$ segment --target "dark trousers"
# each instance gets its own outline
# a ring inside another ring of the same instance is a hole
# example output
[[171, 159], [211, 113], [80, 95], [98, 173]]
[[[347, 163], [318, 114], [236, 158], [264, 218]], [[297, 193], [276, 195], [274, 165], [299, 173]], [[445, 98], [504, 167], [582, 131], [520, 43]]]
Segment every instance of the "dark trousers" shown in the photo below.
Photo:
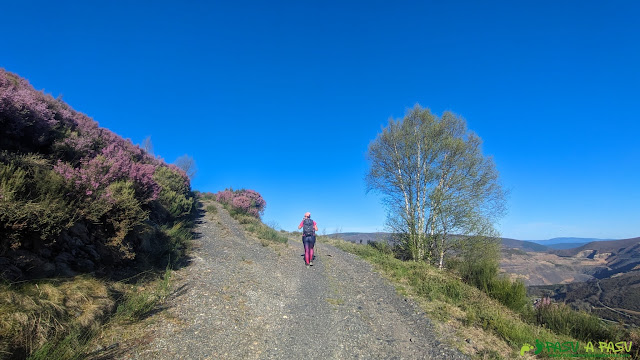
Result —
[[312, 235], [308, 236], [303, 236], [303, 242], [305, 253], [305, 264], [309, 264], [313, 259], [313, 253], [316, 239], [315, 235]]

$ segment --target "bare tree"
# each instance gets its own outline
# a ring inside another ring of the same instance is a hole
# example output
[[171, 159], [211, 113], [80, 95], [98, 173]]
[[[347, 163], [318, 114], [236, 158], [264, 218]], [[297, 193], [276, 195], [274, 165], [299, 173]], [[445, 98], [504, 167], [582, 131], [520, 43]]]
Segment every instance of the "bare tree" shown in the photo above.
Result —
[[178, 157], [174, 163], [174, 164], [185, 172], [189, 178], [189, 179], [193, 179], [197, 172], [197, 168], [195, 162], [195, 160], [191, 157], [185, 154], [185, 155]]
[[480, 138], [466, 129], [466, 121], [447, 111], [439, 118], [417, 104], [403, 119], [391, 120], [369, 147], [368, 156], [370, 168], [366, 178], [367, 190], [381, 192], [388, 209], [388, 225], [400, 243], [404, 245], [414, 260], [426, 260], [436, 263], [442, 269], [446, 252], [455, 244], [460, 245], [460, 241], [450, 241], [452, 235], [465, 235], [457, 239], [474, 239], [478, 236], [491, 236], [495, 234], [493, 224], [504, 212], [504, 192], [498, 183], [498, 174], [491, 158], [482, 156]]
[[145, 150], [148, 154], [153, 156], [154, 154], [153, 145], [151, 140], [151, 136], [147, 136], [143, 141], [142, 146], [143, 150]]

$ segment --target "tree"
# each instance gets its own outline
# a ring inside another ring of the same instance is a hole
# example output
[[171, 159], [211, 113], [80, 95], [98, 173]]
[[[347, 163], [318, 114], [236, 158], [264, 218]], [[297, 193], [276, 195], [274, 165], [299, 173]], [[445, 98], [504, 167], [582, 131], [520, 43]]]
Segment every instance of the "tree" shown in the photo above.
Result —
[[467, 130], [466, 121], [450, 112], [444, 112], [441, 118], [417, 105], [402, 119], [390, 119], [388, 124], [369, 146], [367, 157], [371, 167], [366, 177], [367, 191], [377, 191], [383, 195], [383, 200], [388, 208], [388, 226], [410, 255], [413, 260], [424, 260], [436, 263], [441, 269], [444, 265], [445, 254], [454, 247], [464, 251], [476, 240], [486, 242], [488, 238], [495, 238], [496, 232], [492, 224], [504, 213], [504, 203], [505, 193], [498, 182], [498, 173], [491, 158], [484, 157], [481, 151], [481, 139], [475, 134]]
[[195, 162], [195, 160], [191, 157], [185, 154], [185, 155], [178, 157], [174, 163], [177, 167], [183, 170], [189, 178], [191, 181], [197, 172], [197, 168]]
[[143, 141], [142, 146], [141, 146], [143, 150], [145, 150], [149, 155], [154, 156], [154, 154], [153, 145], [151, 140], [151, 136], [147, 136]]

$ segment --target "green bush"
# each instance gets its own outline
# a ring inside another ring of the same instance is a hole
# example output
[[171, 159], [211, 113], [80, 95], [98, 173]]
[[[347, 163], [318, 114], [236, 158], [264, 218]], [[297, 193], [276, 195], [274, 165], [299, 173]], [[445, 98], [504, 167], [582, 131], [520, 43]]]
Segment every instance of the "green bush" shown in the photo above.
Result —
[[513, 281], [505, 277], [501, 277], [499, 278], [495, 278], [490, 282], [488, 295], [509, 308], [519, 313], [525, 312], [530, 302], [527, 296], [525, 284], [520, 280]]
[[48, 167], [46, 160], [36, 155], [9, 155], [3, 152], [0, 157], [0, 252], [23, 246], [29, 248], [32, 241], [39, 241], [52, 242], [64, 230], [72, 226], [79, 215], [73, 202], [66, 195], [66, 186], [63, 178]]
[[137, 226], [143, 224], [148, 217], [148, 212], [142, 209], [140, 201], [136, 198], [135, 193], [134, 184], [130, 181], [117, 181], [107, 187], [108, 203], [112, 204], [107, 221], [113, 227], [113, 235], [106, 244], [120, 251], [124, 259], [131, 259], [135, 257], [135, 252], [137, 245], [125, 241], [130, 232]]
[[491, 297], [497, 300], [514, 311], [521, 313], [525, 312], [529, 301], [526, 292], [526, 287], [522, 281], [513, 281], [507, 278], [498, 276], [498, 263], [493, 259], [483, 259], [479, 258], [468, 261], [457, 261], [456, 268], [463, 281], [481, 290]]
[[178, 222], [171, 226], [165, 225], [161, 227], [162, 234], [164, 238], [163, 245], [162, 254], [160, 254], [156, 257], [163, 258], [168, 258], [171, 264], [175, 264], [178, 260], [184, 256], [191, 246], [191, 240], [193, 239], [192, 228], [192, 223], [185, 221], [181, 222]]
[[367, 245], [371, 246], [376, 249], [382, 253], [387, 254], [393, 254], [394, 252], [392, 247], [385, 241], [374, 241], [376, 242], [371, 242]]
[[536, 312], [536, 319], [538, 324], [544, 326], [557, 333], [571, 336], [583, 341], [592, 341], [595, 339], [600, 339], [608, 341], [625, 341], [624, 337], [628, 335], [626, 331], [616, 326], [606, 324], [602, 320], [591, 314], [580, 311], [576, 311], [564, 304], [549, 304], [551, 305], [540, 306]]
[[189, 187], [182, 175], [167, 167], [158, 167], [154, 173], [153, 178], [161, 187], [158, 201], [167, 212], [172, 219], [179, 219], [187, 216], [194, 210], [194, 199], [190, 192]]

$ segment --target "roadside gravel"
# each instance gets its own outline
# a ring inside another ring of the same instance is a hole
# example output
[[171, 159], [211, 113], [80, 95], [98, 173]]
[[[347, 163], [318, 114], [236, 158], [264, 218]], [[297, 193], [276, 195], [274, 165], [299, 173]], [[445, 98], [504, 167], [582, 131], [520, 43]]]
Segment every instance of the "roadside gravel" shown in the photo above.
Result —
[[139, 343], [122, 354], [122, 359], [468, 359], [465, 355], [437, 341], [431, 322], [413, 302], [398, 295], [393, 286], [374, 272], [369, 264], [328, 244], [316, 243], [317, 256], [313, 267], [305, 267], [302, 256], [302, 243], [292, 238], [287, 245], [262, 246], [260, 241], [245, 233], [237, 222], [218, 204], [216, 214], [207, 214], [197, 228], [200, 237], [195, 242], [192, 264], [175, 272], [173, 283], [175, 290], [167, 305], [167, 309], [146, 329], [148, 341]]

